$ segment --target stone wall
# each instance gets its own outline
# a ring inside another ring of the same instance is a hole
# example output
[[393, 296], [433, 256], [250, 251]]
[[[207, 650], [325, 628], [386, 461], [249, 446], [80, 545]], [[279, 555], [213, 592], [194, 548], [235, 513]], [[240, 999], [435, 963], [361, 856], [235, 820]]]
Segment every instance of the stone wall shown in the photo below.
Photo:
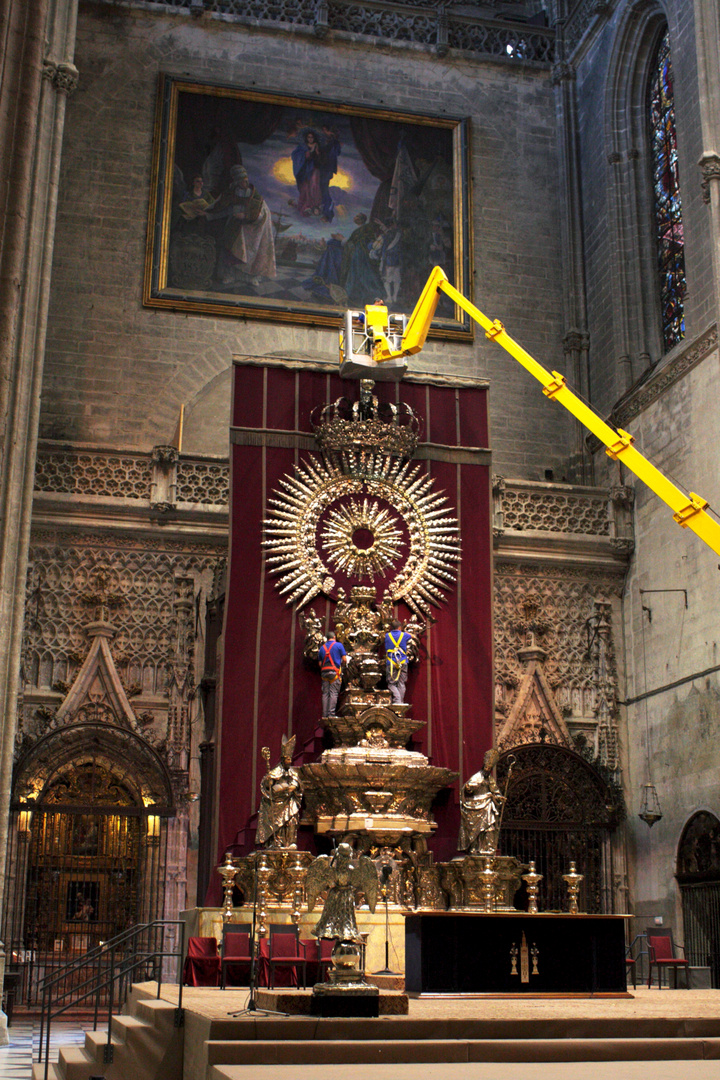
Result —
[[[633, 891], [640, 920], [656, 914], [677, 927], [679, 894], [674, 878], [678, 843], [684, 826], [695, 811], [707, 808], [718, 814], [717, 747], [720, 734], [720, 638], [716, 621], [720, 585], [717, 555], [688, 529], [682, 529], [673, 521], [671, 511], [639, 481], [635, 486], [635, 552], [625, 589], [624, 615], [627, 668], [627, 722], [629, 735], [625, 765], [629, 807], [630, 842], [635, 853]], [[680, 362], [665, 368], [626, 404], [639, 444], [652, 461], [684, 489], [696, 491], [716, 506], [720, 504], [715, 433], [720, 403], [717, 387], [718, 355], [716, 345], [691, 367]], [[656, 786], [664, 816], [650, 831], [638, 818], [641, 786], [650, 779]]]
[[[81, 74], [79, 89], [68, 105], [41, 426], [43, 437], [143, 450], [171, 438], [180, 409], [229, 366], [232, 353], [332, 359], [336, 354], [336, 332], [305, 326], [147, 310], [141, 304], [157, 78], [160, 71], [201, 79], [375, 105], [471, 118], [475, 299], [488, 314], [503, 319], [511, 333], [544, 363], [555, 367], [562, 358], [562, 313], [554, 106], [549, 64], [519, 65], [494, 58], [440, 57], [423, 49], [396, 50], [365, 40], [318, 40], [280, 28], [270, 31], [212, 18], [192, 19], [187, 11], [165, 12], [88, 2], [81, 5], [76, 58]], [[558, 479], [565, 474], [570, 421], [542, 396], [535, 381], [481, 333], [474, 345], [432, 342], [412, 363], [414, 369], [487, 376], [491, 382], [492, 436], [496, 464], [509, 474], [537, 479], [553, 468]]]

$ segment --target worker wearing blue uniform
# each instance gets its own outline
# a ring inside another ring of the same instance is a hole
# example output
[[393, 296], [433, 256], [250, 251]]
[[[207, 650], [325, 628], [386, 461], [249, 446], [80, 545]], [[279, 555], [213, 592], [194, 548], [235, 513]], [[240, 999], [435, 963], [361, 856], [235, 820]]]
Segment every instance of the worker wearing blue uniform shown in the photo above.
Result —
[[412, 639], [411, 635], [401, 630], [401, 623], [397, 620], [393, 620], [391, 627], [385, 636], [386, 674], [387, 687], [390, 692], [392, 703], [398, 704], [403, 703], [405, 693], [408, 670], [408, 649]]
[[345, 648], [341, 642], [337, 641], [335, 634], [331, 632], [324, 643], [319, 648], [318, 657], [321, 667], [323, 716], [336, 716], [336, 707], [342, 684], [342, 666], [347, 660], [347, 654]]

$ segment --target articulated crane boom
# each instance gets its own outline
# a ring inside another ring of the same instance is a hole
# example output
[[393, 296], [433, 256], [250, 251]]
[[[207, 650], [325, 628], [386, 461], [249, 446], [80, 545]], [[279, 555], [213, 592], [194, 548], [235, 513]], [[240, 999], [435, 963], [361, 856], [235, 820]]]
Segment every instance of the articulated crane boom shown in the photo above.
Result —
[[[613, 429], [566, 385], [565, 376], [555, 371], [549, 372], [506, 333], [500, 320], [491, 320], [450, 284], [442, 268], [434, 267], [409, 320], [401, 316], [389, 315], [382, 303], [365, 307], [362, 352], [354, 352], [352, 318], [362, 313], [348, 312], [345, 329], [340, 338], [341, 374], [376, 379], [401, 378], [406, 366], [403, 358], [420, 351], [424, 345], [442, 291], [483, 328], [487, 337], [505, 349], [542, 384], [543, 394], [562, 405], [605, 445], [607, 454], [614, 460], [618, 460], [648, 485], [673, 511], [674, 520], [682, 527], [693, 530], [716, 554], [720, 555], [720, 524], [706, 512], [708, 501], [694, 493], [685, 494], [669, 480], [633, 446], [633, 436], [621, 429]], [[402, 328], [402, 335], [392, 330], [393, 325]]]

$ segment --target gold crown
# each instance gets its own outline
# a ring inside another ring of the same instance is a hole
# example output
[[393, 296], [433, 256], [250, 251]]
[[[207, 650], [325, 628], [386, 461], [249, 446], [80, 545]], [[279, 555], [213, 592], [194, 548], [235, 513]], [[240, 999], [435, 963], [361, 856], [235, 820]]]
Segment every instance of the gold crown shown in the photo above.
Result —
[[310, 416], [317, 444], [323, 454], [332, 457], [346, 452], [361, 453], [379, 453], [404, 459], [412, 458], [419, 439], [420, 421], [410, 406], [404, 403], [379, 403], [377, 397], [373, 395], [363, 400], [353, 402], [343, 397], [328, 405], [316, 408]]

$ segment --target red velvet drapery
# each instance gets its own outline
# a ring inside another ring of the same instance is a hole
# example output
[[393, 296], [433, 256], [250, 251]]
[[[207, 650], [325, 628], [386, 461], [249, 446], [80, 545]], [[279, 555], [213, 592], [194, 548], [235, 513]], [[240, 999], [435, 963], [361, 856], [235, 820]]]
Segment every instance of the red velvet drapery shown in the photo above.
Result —
[[[283, 733], [297, 734], [296, 755], [316, 753], [313, 738], [321, 715], [319, 672], [302, 660], [303, 635], [292, 607], [287, 606], [266, 571], [262, 545], [262, 522], [268, 511], [267, 499], [293, 465], [315, 453], [309, 417], [315, 406], [357, 393], [357, 386], [316, 365], [237, 361], [234, 370], [231, 442], [231, 504], [230, 549], [222, 673], [223, 678], [218, 776], [219, 858], [240, 832], [240, 843], [253, 844], [250, 823], [259, 803], [259, 783], [265, 768], [260, 748], [268, 745], [276, 762]], [[423, 641], [423, 660], [410, 674], [406, 699], [413, 704], [413, 717], [427, 722], [417, 739], [432, 763], [459, 771], [462, 781], [481, 766], [484, 752], [492, 743], [491, 568], [490, 476], [485, 386], [466, 382], [455, 385], [430, 378], [424, 383], [417, 378], [397, 384], [375, 384], [380, 400], [406, 401], [422, 419], [421, 444], [418, 455], [439, 488], [444, 490], [461, 527], [462, 553], [459, 577]], [[439, 797], [435, 815], [439, 827], [430, 845], [439, 859], [455, 854], [459, 818], [457, 785]], [[334, 606], [322, 597], [312, 605], [322, 617]]]

